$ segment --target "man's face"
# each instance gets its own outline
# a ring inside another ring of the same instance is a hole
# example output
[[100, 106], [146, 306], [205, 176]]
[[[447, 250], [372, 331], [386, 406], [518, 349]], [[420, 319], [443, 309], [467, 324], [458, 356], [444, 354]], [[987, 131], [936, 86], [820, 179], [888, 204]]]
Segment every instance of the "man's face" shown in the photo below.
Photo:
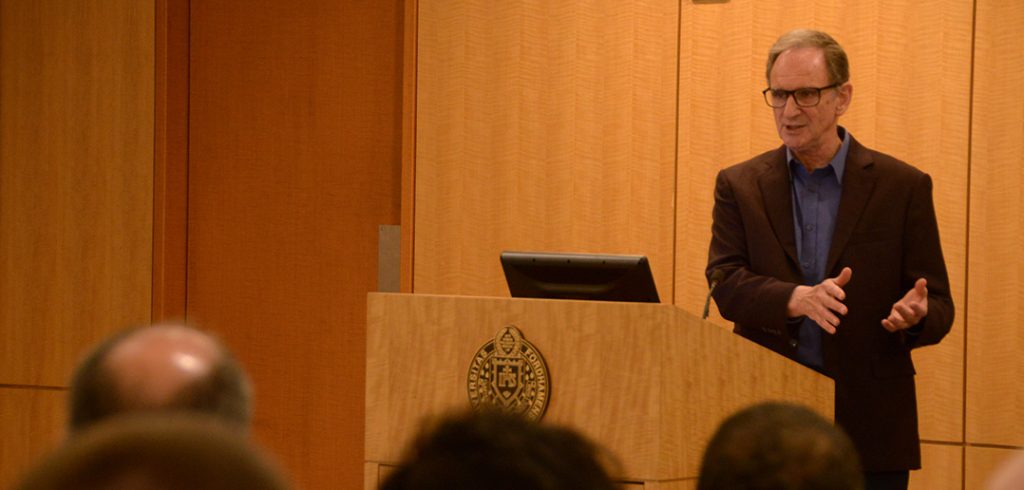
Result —
[[[838, 141], [837, 132], [838, 117], [845, 112], [851, 98], [852, 86], [848, 83], [839, 87], [821, 91], [820, 102], [814, 107], [799, 107], [793, 97], [788, 98], [785, 106], [773, 110], [778, 133], [785, 145], [799, 155], [810, 155], [825, 151], [834, 151], [832, 147]], [[770, 89], [793, 90], [804, 88], [819, 88], [831, 85], [823, 52], [820, 48], [796, 48], [784, 52], [777, 58], [770, 75]]]

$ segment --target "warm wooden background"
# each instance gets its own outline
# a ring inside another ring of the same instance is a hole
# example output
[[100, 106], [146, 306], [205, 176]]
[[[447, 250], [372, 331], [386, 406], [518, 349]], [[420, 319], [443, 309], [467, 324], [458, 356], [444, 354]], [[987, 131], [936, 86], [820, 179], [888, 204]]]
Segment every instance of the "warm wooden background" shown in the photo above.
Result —
[[[916, 352], [925, 471], [914, 473], [915, 488], [958, 488], [981, 479], [996, 458], [1024, 445], [1018, 422], [1024, 415], [1019, 377], [1024, 371], [1017, 348], [1024, 347], [1024, 328], [1017, 326], [1017, 280], [1019, 232], [1016, 201], [1020, 178], [1024, 115], [1016, 88], [1023, 77], [1022, 7], [995, 1], [861, 2], [814, 1], [628, 2], [519, 0], [495, 9], [485, 2], [419, 0], [416, 65], [415, 151], [404, 164], [415, 169], [415, 183], [405, 197], [414, 201], [412, 291], [507, 296], [496, 257], [502, 248], [643, 253], [651, 257], [661, 296], [684, 309], [698, 312], [707, 290], [702, 274], [709, 242], [713, 179], [718, 169], [779, 145], [769, 110], [761, 100], [766, 50], [782, 31], [806, 25], [829, 31], [843, 43], [851, 58], [855, 102], [843, 122], [861, 142], [914, 163], [933, 176], [935, 201], [958, 313], [952, 334], [938, 346]], [[591, 216], [592, 192], [632, 219], [604, 210]], [[665, 48], [674, 51], [674, 87], [665, 88]], [[666, 118], [675, 128], [675, 154], [664, 150]], [[666, 199], [676, 202], [669, 225], [665, 225]], [[665, 171], [672, 171], [673, 186], [666, 186]], [[616, 168], [630, 176], [612, 180]]]
[[26, 466], [62, 439], [66, 380], [82, 349], [119, 327], [148, 322], [150, 315], [152, 237], [154, 41], [154, 10], [135, 0], [86, 1], [5, 1], [0, 2], [0, 486], [7, 487]]
[[663, 298], [693, 312], [701, 305], [714, 171], [777, 144], [769, 113], [761, 100], [764, 52], [779, 32], [800, 24], [832, 31], [848, 49], [853, 62], [854, 105], [844, 122], [862, 142], [901, 157], [932, 173], [944, 247], [959, 311], [954, 331], [941, 345], [917, 353], [925, 470], [914, 475], [916, 488], [975, 488], [1010, 451], [1024, 447], [1022, 365], [1020, 191], [1024, 161], [1024, 4], [994, 0], [905, 2], [589, 0], [457, 0], [249, 2], [238, 0], [0, 0], [0, 487], [61, 438], [67, 376], [83, 349], [126, 324], [187, 317], [222, 335], [251, 369], [257, 385], [256, 438], [279, 456], [299, 485], [309, 488], [361, 487], [365, 292], [375, 289], [377, 225], [403, 222], [405, 288], [417, 292], [505, 295], [496, 253], [506, 247], [649, 254]]
[[220, 335], [248, 367], [256, 389], [255, 438], [280, 459], [299, 488], [361, 488], [362, 480], [366, 292], [377, 289], [377, 226], [399, 223], [403, 2], [385, 2], [190, 0], [0, 0], [0, 487], [6, 488], [26, 467], [63, 438], [67, 379], [81, 352], [108, 333], [133, 324], [185, 318]]
[[1024, 447], [1024, 389], [1021, 380], [1024, 375], [1024, 324], [1024, 303], [1021, 299], [1024, 271], [1021, 248], [1024, 231], [1021, 212], [1024, 171], [1024, 99], [1020, 92], [1024, 77], [1024, 2], [978, 1], [970, 157], [969, 262], [968, 284], [970, 289], [966, 305], [967, 331], [967, 395], [966, 440], [970, 443], [985, 443], [982, 447], [968, 446], [966, 453], [966, 488], [977, 488], [989, 470], [1008, 457], [1010, 449]]
[[254, 3], [248, 0], [191, 1], [189, 63], [187, 318], [217, 332], [234, 348], [254, 379], [256, 407], [254, 426], [256, 438], [281, 459], [299, 488], [359, 488], [362, 478], [366, 293], [377, 288], [377, 226], [399, 223], [402, 15], [401, 1], [340, 2], [335, 0]]
[[631, 2], [531, 2], [419, 1], [416, 151], [415, 262], [413, 281], [417, 292], [501, 295], [507, 294], [497, 258], [502, 250], [530, 249], [648, 254], [662, 297], [671, 298], [675, 120], [675, 59], [677, 6], [668, 2], [643, 0]]

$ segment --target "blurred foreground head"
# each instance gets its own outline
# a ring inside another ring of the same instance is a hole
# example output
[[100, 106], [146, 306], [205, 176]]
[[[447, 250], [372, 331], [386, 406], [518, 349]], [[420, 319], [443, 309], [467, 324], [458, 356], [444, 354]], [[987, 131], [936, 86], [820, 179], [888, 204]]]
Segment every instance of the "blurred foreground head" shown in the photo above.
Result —
[[989, 478], [986, 488], [988, 490], [1017, 490], [1024, 489], [1024, 451], [1018, 451], [1009, 459], [998, 467]]
[[160, 490], [183, 489], [202, 490], [231, 489], [278, 490], [289, 488], [286, 481], [276, 467], [241, 434], [224, 426], [223, 422], [207, 416], [181, 413], [177, 414], [142, 414], [126, 415], [95, 424], [77, 435], [51, 454], [29, 473], [17, 488], [21, 490]]
[[617, 488], [610, 478], [604, 464], [614, 464], [611, 456], [579, 434], [569, 429], [534, 423], [515, 415], [489, 411], [480, 413], [468, 412], [444, 418], [420, 434], [398, 467], [381, 485], [381, 490], [422, 490], [445, 489], [458, 490], [481, 489], [505, 490], [520, 489], [531, 490], [584, 489], [601, 490]]
[[78, 366], [71, 380], [69, 429], [72, 434], [112, 415], [131, 412], [166, 411], [184, 410], [212, 414], [229, 425], [244, 431], [249, 428], [251, 413], [251, 399], [249, 382], [242, 368], [227, 349], [212, 336], [188, 326], [169, 324], [132, 329], [114, 335], [97, 345]]
[[698, 490], [739, 489], [784, 490], [859, 490], [864, 488], [863, 476], [858, 457], [850, 440], [840, 429], [808, 408], [788, 403], [769, 402], [751, 406], [731, 416], [722, 423], [705, 450], [697, 486]]

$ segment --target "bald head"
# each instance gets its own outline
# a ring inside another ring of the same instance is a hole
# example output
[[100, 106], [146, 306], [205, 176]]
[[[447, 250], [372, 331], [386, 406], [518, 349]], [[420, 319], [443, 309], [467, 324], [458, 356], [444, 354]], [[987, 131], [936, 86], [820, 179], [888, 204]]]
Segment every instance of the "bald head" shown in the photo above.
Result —
[[221, 359], [220, 348], [211, 338], [195, 330], [183, 326], [169, 325], [142, 329], [118, 342], [110, 349], [102, 366], [114, 374], [118, 392], [123, 394], [124, 401], [140, 408], [159, 408], [171, 404], [179, 393], [209, 376]]
[[249, 386], [245, 374], [229, 352], [214, 338], [200, 331], [184, 325], [157, 325], [122, 332], [108, 339], [95, 348], [79, 366], [72, 380], [70, 426], [72, 432], [115, 414], [127, 412], [189, 410], [209, 413], [238, 428], [248, 429], [250, 414]]

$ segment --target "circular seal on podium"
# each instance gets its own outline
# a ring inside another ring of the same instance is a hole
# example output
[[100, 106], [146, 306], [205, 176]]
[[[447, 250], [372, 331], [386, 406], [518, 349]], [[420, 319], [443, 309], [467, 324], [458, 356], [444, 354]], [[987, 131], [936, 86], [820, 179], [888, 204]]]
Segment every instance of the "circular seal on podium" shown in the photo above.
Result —
[[550, 399], [550, 377], [546, 363], [540, 352], [524, 338], [521, 331], [515, 325], [507, 325], [499, 330], [493, 340], [487, 342], [476, 353], [470, 365], [467, 381], [470, 405], [476, 410], [491, 408], [521, 415], [530, 420], [538, 421], [543, 417]]

